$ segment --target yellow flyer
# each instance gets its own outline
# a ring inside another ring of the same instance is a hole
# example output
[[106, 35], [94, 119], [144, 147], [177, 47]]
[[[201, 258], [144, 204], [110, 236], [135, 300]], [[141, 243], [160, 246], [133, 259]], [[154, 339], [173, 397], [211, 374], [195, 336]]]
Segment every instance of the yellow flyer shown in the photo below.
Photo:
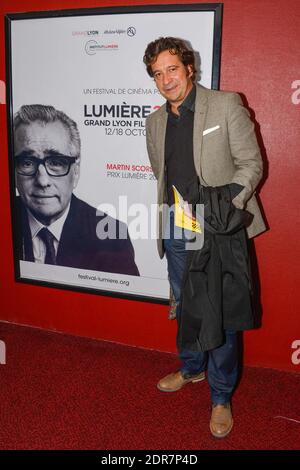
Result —
[[175, 204], [175, 226], [183, 228], [198, 233], [202, 233], [202, 231], [199, 223], [190, 211], [188, 203], [184, 201], [181, 195], [174, 185], [171, 187], [173, 188]]

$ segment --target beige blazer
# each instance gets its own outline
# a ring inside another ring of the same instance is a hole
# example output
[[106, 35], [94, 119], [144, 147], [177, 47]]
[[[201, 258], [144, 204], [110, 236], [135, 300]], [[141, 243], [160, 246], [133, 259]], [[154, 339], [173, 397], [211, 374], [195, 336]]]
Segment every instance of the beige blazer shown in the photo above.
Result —
[[[196, 97], [194, 122], [193, 145], [195, 167], [202, 185], [209, 186], [218, 186], [235, 182], [245, 187], [233, 200], [234, 205], [239, 208], [245, 208], [255, 216], [251, 224], [247, 229], [248, 236], [253, 237], [263, 232], [266, 228], [254, 194], [256, 188], [262, 176], [262, 160], [254, 129], [254, 125], [250, 118], [249, 113], [243, 105], [240, 96], [236, 93], [210, 90], [196, 84]], [[165, 103], [161, 108], [148, 116], [146, 120], [146, 133], [148, 154], [157, 183], [158, 194], [157, 198], [159, 206], [166, 201], [165, 158], [165, 137], [168, 116]], [[158, 251], [162, 258], [164, 253], [162, 238], [164, 223], [163, 211], [159, 211], [158, 232]]]

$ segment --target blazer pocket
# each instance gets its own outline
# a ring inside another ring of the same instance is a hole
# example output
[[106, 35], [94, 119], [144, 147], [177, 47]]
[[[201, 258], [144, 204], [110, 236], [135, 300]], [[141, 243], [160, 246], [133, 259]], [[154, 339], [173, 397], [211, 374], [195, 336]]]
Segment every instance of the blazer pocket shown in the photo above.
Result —
[[221, 129], [222, 128], [218, 125], [207, 129], [203, 131], [203, 137], [204, 139], [218, 135], [222, 132]]

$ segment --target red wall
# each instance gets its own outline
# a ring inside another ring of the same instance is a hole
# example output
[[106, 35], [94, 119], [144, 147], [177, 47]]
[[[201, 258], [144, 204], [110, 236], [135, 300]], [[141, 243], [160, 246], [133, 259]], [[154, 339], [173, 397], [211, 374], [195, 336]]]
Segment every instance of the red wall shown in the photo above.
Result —
[[[299, 272], [300, 232], [298, 198], [300, 154], [300, 50], [299, 46], [300, 26], [300, 0], [287, 0], [283, 3], [275, 0], [246, 0], [224, 0], [221, 82], [221, 89], [241, 91], [247, 98], [249, 108], [253, 110], [266, 164], [266, 178], [259, 194], [271, 229], [255, 241], [256, 245], [262, 292], [263, 315], [262, 328], [245, 334], [245, 364], [300, 371], [300, 353], [292, 349], [292, 343], [297, 339], [300, 346], [299, 295], [300, 285]], [[0, 318], [8, 321], [108, 340], [165, 351], [175, 351], [175, 324], [166, 320], [168, 310], [165, 306], [21, 284], [14, 281], [10, 212], [6, 115], [6, 106], [2, 104], [0, 108], [1, 139], [0, 144], [1, 203], [0, 258]], [[177, 3], [181, 2], [133, 1], [47, 0], [1, 0], [0, 11], [1, 16], [8, 12], [154, 3]], [[4, 35], [4, 21], [0, 23], [0, 80], [5, 80]], [[298, 90], [292, 88], [292, 83], [297, 80]]]

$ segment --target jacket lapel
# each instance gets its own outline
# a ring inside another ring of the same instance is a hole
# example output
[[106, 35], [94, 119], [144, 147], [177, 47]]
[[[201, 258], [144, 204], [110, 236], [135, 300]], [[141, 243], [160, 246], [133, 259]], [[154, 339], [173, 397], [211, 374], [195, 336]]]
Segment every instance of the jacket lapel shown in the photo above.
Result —
[[32, 239], [28, 218], [28, 215], [26, 209], [22, 203], [19, 197], [17, 198], [18, 216], [17, 220], [18, 228], [18, 232], [22, 235], [18, 238], [21, 243], [19, 247], [19, 259], [27, 261], [34, 262], [34, 257]]
[[[78, 200], [74, 194], [72, 194], [71, 202], [69, 212], [64, 224], [58, 248], [56, 260], [57, 260], [57, 264], [62, 265], [68, 266], [69, 261], [71, 256], [80, 256], [81, 252], [80, 245], [81, 247], [82, 234], [86, 227], [83, 225], [80, 210], [78, 204]], [[74, 227], [77, 227], [75, 232]]]
[[160, 169], [160, 175], [161, 177], [164, 173], [165, 163], [165, 145], [166, 129], [167, 125], [168, 115], [166, 111], [166, 105], [163, 105], [160, 110], [160, 111], [157, 134], [157, 146], [159, 153], [159, 155], [162, 157], [158, 160], [160, 161], [162, 165]]
[[[205, 180], [203, 179], [201, 166], [202, 164], [201, 158], [202, 154], [202, 142], [208, 106], [205, 90], [201, 85], [196, 85], [196, 96], [194, 120], [193, 139], [193, 147], [195, 167], [201, 182], [205, 184]], [[165, 159], [165, 143], [166, 131], [168, 115], [166, 111], [166, 105], [163, 105], [160, 109], [159, 119], [157, 123], [158, 126], [156, 134], [157, 138], [157, 148], [161, 157], [159, 160], [162, 164], [160, 171], [160, 176], [164, 175]]]
[[207, 98], [205, 94], [205, 90], [202, 86], [196, 85], [196, 92], [195, 113], [194, 118], [193, 141], [194, 161], [196, 170], [200, 178], [200, 183], [205, 183], [202, 174], [202, 157], [202, 146], [203, 134], [205, 123], [208, 106], [207, 102]]

